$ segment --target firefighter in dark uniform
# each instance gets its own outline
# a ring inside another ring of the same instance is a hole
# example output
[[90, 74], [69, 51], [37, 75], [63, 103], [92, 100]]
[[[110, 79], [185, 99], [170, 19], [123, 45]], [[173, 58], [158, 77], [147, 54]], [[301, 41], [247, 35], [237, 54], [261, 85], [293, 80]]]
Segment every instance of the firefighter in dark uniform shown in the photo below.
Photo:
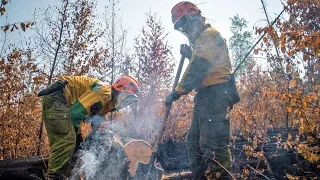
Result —
[[181, 32], [188, 37], [191, 47], [187, 45], [181, 45], [180, 53], [189, 59], [189, 64], [185, 71], [181, 80], [173, 92], [168, 95], [166, 99], [166, 104], [169, 104], [179, 99], [181, 95], [185, 95], [195, 89], [197, 93], [194, 99], [194, 107], [192, 120], [187, 137], [187, 146], [190, 165], [195, 179], [206, 179], [210, 174], [214, 173], [219, 166], [211, 160], [213, 159], [226, 168], [230, 168], [232, 165], [231, 153], [229, 148], [230, 130], [230, 122], [226, 115], [234, 104], [240, 101], [232, 72], [230, 59], [227, 45], [225, 40], [218, 31], [205, 22], [205, 18], [201, 16], [201, 12], [192, 2], [182, 1], [174, 6], [172, 10], [172, 20], [175, 29]]

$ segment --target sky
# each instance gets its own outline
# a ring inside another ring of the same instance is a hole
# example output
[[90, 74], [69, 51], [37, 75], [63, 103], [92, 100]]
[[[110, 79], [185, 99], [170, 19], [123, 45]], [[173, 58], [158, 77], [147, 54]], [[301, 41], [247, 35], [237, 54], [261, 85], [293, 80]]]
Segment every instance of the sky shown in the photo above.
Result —
[[[207, 18], [209, 23], [222, 34], [223, 37], [228, 40], [232, 35], [230, 29], [231, 22], [230, 18], [237, 14], [241, 17], [245, 18], [249, 23], [248, 30], [252, 30], [253, 26], [256, 25], [263, 27], [267, 25], [267, 23], [260, 0], [194, 0], [193, 3], [196, 4], [201, 11], [203, 16]], [[145, 21], [145, 13], [150, 9], [160, 17], [165, 30], [169, 33], [167, 39], [170, 46], [172, 46], [172, 50], [176, 61], [179, 61], [180, 57], [179, 49], [181, 44], [188, 44], [187, 38], [179, 32], [173, 29], [173, 25], [171, 19], [171, 8], [181, 0], [120, 0], [120, 7], [123, 13], [123, 23], [129, 26], [131, 35], [139, 34], [139, 30], [140, 30]], [[266, 0], [268, 14], [271, 20], [275, 18], [282, 10], [283, 7], [280, 0]]]
[[[171, 46], [174, 57], [178, 64], [180, 57], [179, 49], [181, 44], [188, 44], [188, 40], [184, 35], [173, 29], [173, 25], [171, 21], [171, 8], [181, 0], [119, 0], [120, 16], [122, 16], [122, 24], [128, 29], [127, 48], [130, 50], [133, 46], [133, 39], [141, 34], [141, 29], [146, 21], [146, 13], [150, 11], [157, 14], [165, 30], [168, 34], [167, 39], [169, 46]], [[267, 25], [266, 19], [262, 7], [261, 0], [194, 0], [190, 2], [194, 2], [202, 12], [202, 14], [214, 28], [218, 30], [227, 41], [232, 35], [230, 31], [230, 27], [231, 23], [230, 18], [237, 14], [248, 21], [248, 30], [253, 30], [253, 26], [263, 27]], [[35, 8], [44, 7], [55, 2], [53, 0], [13, 0], [6, 6], [7, 10], [6, 14], [8, 17], [7, 22], [10, 23], [19, 22], [27, 20], [32, 20], [32, 15]], [[283, 5], [281, 4], [281, 0], [264, 0], [267, 6], [267, 12], [271, 21], [282, 11]], [[98, 13], [102, 15], [105, 6], [109, 4], [109, 0], [98, 0]], [[0, 26], [4, 25], [6, 21], [5, 15], [0, 18]]]

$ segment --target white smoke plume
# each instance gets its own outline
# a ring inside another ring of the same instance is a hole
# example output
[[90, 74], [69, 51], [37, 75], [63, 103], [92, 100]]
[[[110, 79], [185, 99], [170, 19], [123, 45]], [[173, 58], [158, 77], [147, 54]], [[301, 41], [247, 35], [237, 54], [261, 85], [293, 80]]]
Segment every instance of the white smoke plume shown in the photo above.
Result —
[[134, 108], [125, 108], [121, 110], [125, 115], [126, 113], [125, 121], [119, 121], [115, 119], [106, 122], [105, 117], [95, 115], [85, 121], [91, 123], [92, 131], [86, 138], [85, 142], [82, 143], [82, 148], [78, 155], [78, 161], [72, 172], [73, 175], [71, 179], [77, 179], [82, 174], [86, 180], [97, 179], [125, 179], [128, 175], [128, 161], [123, 149], [123, 144], [132, 139], [141, 139], [151, 143], [153, 143], [158, 132], [160, 125], [159, 118], [156, 112], [156, 104], [160, 102], [151, 103], [147, 97], [144, 102], [139, 106], [144, 110], [135, 117]]
[[104, 118], [99, 116], [92, 116], [89, 120], [92, 124], [92, 132], [87, 136], [85, 142], [81, 143], [82, 148], [77, 155], [78, 157], [77, 163], [72, 171], [73, 177], [72, 175], [71, 179], [76, 179], [82, 174], [86, 180], [106, 179], [111, 180], [125, 179], [128, 175], [128, 162], [125, 153], [123, 149], [123, 145], [120, 138], [117, 134], [112, 131], [99, 127], [103, 127]]

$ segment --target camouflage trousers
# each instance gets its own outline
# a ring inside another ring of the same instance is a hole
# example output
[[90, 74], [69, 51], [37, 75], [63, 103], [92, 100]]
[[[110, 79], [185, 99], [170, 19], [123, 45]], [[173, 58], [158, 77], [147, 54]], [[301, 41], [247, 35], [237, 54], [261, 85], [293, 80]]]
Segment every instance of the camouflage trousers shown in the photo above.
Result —
[[227, 168], [231, 167], [231, 153], [229, 148], [230, 132], [230, 122], [227, 117], [228, 110], [231, 105], [231, 91], [227, 83], [223, 83], [204, 88], [198, 90], [194, 100], [194, 107], [192, 120], [187, 137], [187, 144], [188, 156], [193, 174], [202, 176], [208, 167], [215, 163], [211, 160], [213, 159], [217, 161], [222, 165]]
[[43, 97], [43, 117], [48, 137], [51, 150], [49, 155], [47, 175], [49, 177], [54, 177], [61, 176], [63, 172], [65, 175], [65, 170], [68, 166], [73, 158], [75, 151], [77, 143], [77, 136], [79, 140], [79, 138], [76, 134], [76, 130], [73, 125], [71, 118], [70, 112], [70, 108], [67, 107], [65, 98], [62, 91], [57, 91]]

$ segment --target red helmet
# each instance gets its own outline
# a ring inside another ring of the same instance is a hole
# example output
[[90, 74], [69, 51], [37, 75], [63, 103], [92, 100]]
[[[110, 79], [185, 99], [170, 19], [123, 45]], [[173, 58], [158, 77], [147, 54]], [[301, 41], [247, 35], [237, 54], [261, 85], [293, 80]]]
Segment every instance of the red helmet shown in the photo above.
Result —
[[184, 16], [187, 15], [192, 15], [202, 12], [192, 3], [187, 1], [183, 1], [181, 2], [180, 2], [173, 7], [171, 11], [172, 17], [172, 21], [174, 25]]
[[125, 75], [120, 77], [116, 80], [115, 81], [112, 85], [112, 87], [116, 90], [120, 92], [128, 91], [132, 93], [137, 95], [139, 92], [139, 86], [138, 82], [134, 77]]

